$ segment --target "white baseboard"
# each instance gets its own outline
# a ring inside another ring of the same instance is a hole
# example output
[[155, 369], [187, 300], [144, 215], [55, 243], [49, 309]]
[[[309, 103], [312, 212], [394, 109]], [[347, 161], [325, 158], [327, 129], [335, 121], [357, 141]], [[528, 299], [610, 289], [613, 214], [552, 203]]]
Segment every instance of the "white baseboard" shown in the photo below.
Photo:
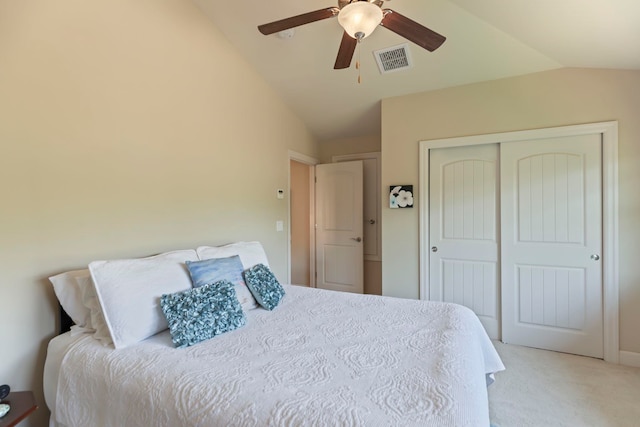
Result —
[[640, 353], [624, 351], [619, 351], [619, 364], [634, 367], [640, 367]]

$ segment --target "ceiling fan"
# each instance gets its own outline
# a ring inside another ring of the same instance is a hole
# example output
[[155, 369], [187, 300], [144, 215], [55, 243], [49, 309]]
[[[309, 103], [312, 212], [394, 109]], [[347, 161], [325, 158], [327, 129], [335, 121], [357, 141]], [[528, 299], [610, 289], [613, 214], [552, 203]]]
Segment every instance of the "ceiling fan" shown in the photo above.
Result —
[[349, 68], [352, 60], [357, 43], [371, 34], [378, 24], [417, 44], [426, 50], [435, 51], [447, 38], [398, 13], [390, 9], [382, 9], [383, 0], [338, 0], [338, 7], [330, 7], [284, 19], [258, 26], [259, 31], [265, 35], [272, 34], [306, 24], [337, 16], [339, 24], [345, 29], [333, 69], [340, 69]]

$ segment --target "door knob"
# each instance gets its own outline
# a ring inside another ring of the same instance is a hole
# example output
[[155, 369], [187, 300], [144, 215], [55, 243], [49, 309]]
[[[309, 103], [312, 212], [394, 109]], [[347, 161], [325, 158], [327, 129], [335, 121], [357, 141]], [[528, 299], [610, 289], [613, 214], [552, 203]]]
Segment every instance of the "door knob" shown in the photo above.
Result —
[[439, 249], [435, 246], [434, 245], [431, 249], [432, 252], [437, 252], [438, 250]]
[[598, 261], [600, 258], [601, 257], [597, 254], [592, 254], [590, 258], [595, 261]]
[[361, 242], [362, 240], [362, 238], [360, 237], [356, 237], [358, 238], [351, 238], [351, 240], [353, 240], [357, 242]]
[[376, 221], [374, 219], [370, 219], [369, 222], [371, 225], [374, 225]]

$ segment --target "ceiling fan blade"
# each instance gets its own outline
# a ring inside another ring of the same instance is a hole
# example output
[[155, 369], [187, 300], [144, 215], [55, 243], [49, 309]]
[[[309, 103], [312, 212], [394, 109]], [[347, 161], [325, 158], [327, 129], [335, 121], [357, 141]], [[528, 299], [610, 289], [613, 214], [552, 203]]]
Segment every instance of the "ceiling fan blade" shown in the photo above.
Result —
[[357, 40], [353, 38], [345, 31], [343, 35], [341, 43], [339, 49], [334, 67], [334, 69], [344, 69], [349, 68], [354, 54], [357, 43]]
[[385, 9], [384, 12], [385, 13], [381, 25], [407, 39], [413, 42], [427, 50], [432, 51], [436, 50], [446, 39], [445, 37], [402, 15], [390, 9]]
[[333, 7], [323, 9], [299, 15], [262, 25], [258, 26], [260, 32], [265, 35], [273, 34], [285, 30], [306, 24], [336, 16], [340, 10], [334, 7]]

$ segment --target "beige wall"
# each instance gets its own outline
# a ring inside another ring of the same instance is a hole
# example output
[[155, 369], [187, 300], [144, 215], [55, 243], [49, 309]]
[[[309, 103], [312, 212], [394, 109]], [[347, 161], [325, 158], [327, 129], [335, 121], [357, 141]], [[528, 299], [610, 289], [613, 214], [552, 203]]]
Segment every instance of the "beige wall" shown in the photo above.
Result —
[[[378, 134], [358, 137], [340, 139], [321, 142], [319, 146], [320, 158], [321, 163], [328, 163], [332, 162], [332, 156], [376, 152], [381, 151], [380, 138]], [[365, 260], [364, 265], [364, 292], [369, 294], [382, 295], [382, 263], [379, 261], [373, 261]]]
[[47, 276], [82, 266], [95, 259], [143, 256], [167, 250], [242, 240], [262, 240], [275, 273], [286, 280], [287, 235], [275, 231], [275, 221], [287, 219], [287, 200], [276, 200], [276, 189], [288, 187], [288, 149], [317, 157], [316, 145], [303, 123], [292, 113], [196, 7], [189, 0], [98, 0], [22, 1], [0, 0], [0, 311], [3, 321], [0, 330], [0, 383], [8, 383], [16, 390], [35, 389], [40, 407], [31, 424], [44, 426], [47, 412], [42, 399], [41, 378], [47, 341], [55, 334], [55, 300]]
[[[418, 149], [420, 140], [426, 140], [615, 120], [619, 120], [619, 151], [620, 299], [620, 340], [621, 350], [640, 352], [640, 335], [636, 332], [640, 320], [640, 265], [637, 260], [640, 253], [637, 244], [640, 239], [640, 193], [637, 189], [640, 178], [640, 71], [623, 71], [588, 69], [562, 69], [383, 100], [382, 106], [382, 189], [397, 183], [414, 185], [415, 194], [420, 194]], [[386, 205], [383, 209], [383, 294], [401, 297], [419, 298], [419, 209], [390, 210]]]
[[332, 156], [341, 155], [377, 152], [381, 151], [381, 144], [380, 135], [370, 135], [364, 136], [324, 141], [319, 144], [319, 158], [321, 163], [332, 163]]

